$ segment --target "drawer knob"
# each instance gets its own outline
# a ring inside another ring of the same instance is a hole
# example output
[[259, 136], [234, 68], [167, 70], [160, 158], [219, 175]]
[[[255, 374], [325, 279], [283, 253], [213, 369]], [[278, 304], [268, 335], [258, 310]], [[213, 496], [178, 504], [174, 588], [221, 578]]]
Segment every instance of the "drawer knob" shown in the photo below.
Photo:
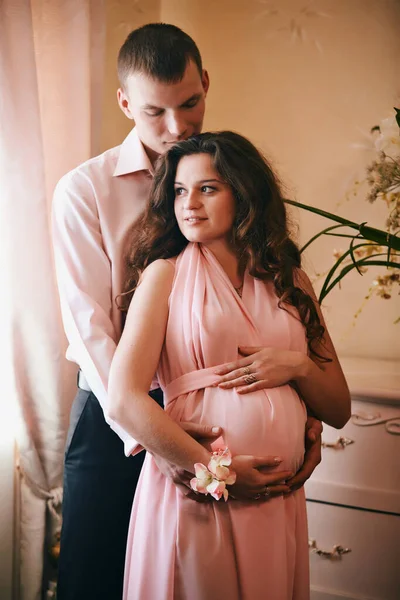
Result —
[[354, 443], [354, 440], [344, 437], [340, 436], [335, 442], [326, 442], [322, 441], [322, 447], [325, 448], [331, 448], [337, 450], [343, 450], [345, 447]]
[[308, 542], [309, 549], [314, 553], [324, 558], [332, 560], [341, 560], [342, 555], [352, 552], [350, 548], [346, 548], [340, 545], [334, 545], [332, 550], [328, 551], [318, 548], [316, 540], [310, 539]]

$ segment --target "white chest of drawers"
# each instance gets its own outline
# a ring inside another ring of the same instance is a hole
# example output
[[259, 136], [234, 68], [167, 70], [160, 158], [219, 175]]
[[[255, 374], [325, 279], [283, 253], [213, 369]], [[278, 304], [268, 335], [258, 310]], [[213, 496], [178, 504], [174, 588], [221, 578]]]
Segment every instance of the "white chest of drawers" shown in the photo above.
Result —
[[[400, 403], [387, 404], [370, 402], [368, 398], [353, 398], [352, 413], [362, 415], [361, 423], [372, 423], [367, 426], [358, 426], [353, 419], [340, 431], [324, 425], [323, 442], [332, 445], [340, 438], [345, 438], [348, 444], [341, 448], [324, 447], [322, 452], [323, 460], [306, 485], [306, 491], [309, 528], [309, 538], [313, 541], [310, 558], [312, 600], [400, 600], [400, 436], [388, 432], [386, 427], [400, 433]], [[335, 546], [351, 550], [339, 556]]]

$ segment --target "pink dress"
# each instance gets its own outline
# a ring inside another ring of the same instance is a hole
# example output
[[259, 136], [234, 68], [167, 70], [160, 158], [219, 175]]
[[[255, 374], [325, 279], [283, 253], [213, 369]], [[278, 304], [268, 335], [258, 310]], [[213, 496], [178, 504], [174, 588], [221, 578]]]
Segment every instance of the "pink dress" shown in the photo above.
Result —
[[[174, 420], [220, 425], [223, 429], [224, 441], [233, 454], [279, 455], [285, 459], [278, 469], [297, 471], [303, 462], [306, 410], [296, 392], [288, 385], [240, 396], [233, 390], [223, 390], [210, 386], [218, 380], [211, 367], [238, 359], [238, 346], [266, 346], [307, 352], [304, 328], [293, 310], [289, 313], [279, 308], [272, 284], [259, 281], [246, 273], [242, 297], [238, 296], [226, 274], [212, 253], [200, 244], [189, 244], [177, 260], [175, 277], [170, 298], [170, 310], [165, 342], [157, 374], [164, 396], [165, 410]], [[134, 500], [128, 537], [123, 600], [308, 600], [309, 594], [307, 523], [304, 490], [300, 489], [287, 497], [272, 498], [267, 501], [238, 501], [199, 503], [186, 498], [174, 484], [160, 473], [151, 455], [147, 454]]]

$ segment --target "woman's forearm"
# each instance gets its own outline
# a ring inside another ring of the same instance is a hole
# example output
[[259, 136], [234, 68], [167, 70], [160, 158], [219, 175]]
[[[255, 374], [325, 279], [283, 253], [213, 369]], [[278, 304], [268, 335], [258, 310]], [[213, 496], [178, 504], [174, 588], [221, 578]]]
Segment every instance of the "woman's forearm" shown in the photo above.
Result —
[[174, 464], [179, 468], [194, 473], [194, 463], [199, 462], [207, 465], [211, 454], [189, 435], [174, 421], [168, 415], [149, 395], [142, 391], [120, 389], [119, 398], [111, 398], [111, 418], [117, 422], [148, 451], [157, 455]]
[[345, 380], [341, 372], [338, 372], [337, 377], [333, 378], [331, 374], [327, 375], [321, 367], [306, 356], [299, 369], [299, 373], [295, 380], [296, 385], [300, 391], [301, 395], [308, 407], [315, 416], [322, 421], [336, 428], [342, 428], [347, 422], [351, 415], [351, 405], [350, 394]]
[[140, 285], [137, 287], [129, 308], [123, 332], [112, 361], [108, 384], [109, 416], [118, 423], [138, 442], [147, 450], [174, 464], [179, 468], [194, 473], [194, 463], [199, 462], [208, 464], [210, 453], [200, 444], [192, 438], [157, 405], [148, 395], [151, 382], [158, 365], [164, 342], [169, 314], [168, 298], [171, 292], [175, 269], [168, 261], [158, 260], [150, 264], [143, 273]]

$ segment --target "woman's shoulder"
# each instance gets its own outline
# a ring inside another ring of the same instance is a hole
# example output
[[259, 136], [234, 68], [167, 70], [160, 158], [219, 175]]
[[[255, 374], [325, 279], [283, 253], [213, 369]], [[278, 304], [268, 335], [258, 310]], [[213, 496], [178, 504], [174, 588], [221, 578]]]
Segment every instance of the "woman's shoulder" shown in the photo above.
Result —
[[158, 260], [163, 260], [173, 266], [174, 270], [175, 269], [178, 256], [175, 256], [175, 257], [164, 259], [160, 259]]
[[162, 259], [157, 259], [149, 264], [142, 272], [133, 296], [128, 310], [125, 327], [131, 328], [135, 326], [134, 321], [139, 314], [148, 315], [150, 311], [155, 311], [159, 315], [162, 310], [167, 309], [168, 301], [172, 288], [175, 270], [173, 266], [169, 261]]
[[173, 276], [175, 271], [175, 266], [176, 258], [170, 259], [162, 259], [160, 258], [150, 263], [143, 271], [142, 278], [147, 277], [157, 278], [164, 277]]
[[316, 296], [312, 283], [309, 277], [304, 270], [300, 267], [294, 267], [293, 272], [293, 280], [295, 285], [301, 289], [315, 300]]
[[175, 273], [175, 264], [169, 259], [157, 259], [147, 266], [142, 273], [139, 281], [139, 285], [145, 284], [145, 287], [150, 286], [154, 289], [163, 289], [166, 291], [171, 289]]
[[182, 258], [186, 251], [190, 249], [191, 244], [188, 244], [178, 255], [170, 258], [161, 258], [157, 259], [149, 264], [144, 270], [141, 277], [141, 281], [145, 277], [158, 278], [170, 278], [172, 283], [176, 271], [179, 270], [179, 266]]

